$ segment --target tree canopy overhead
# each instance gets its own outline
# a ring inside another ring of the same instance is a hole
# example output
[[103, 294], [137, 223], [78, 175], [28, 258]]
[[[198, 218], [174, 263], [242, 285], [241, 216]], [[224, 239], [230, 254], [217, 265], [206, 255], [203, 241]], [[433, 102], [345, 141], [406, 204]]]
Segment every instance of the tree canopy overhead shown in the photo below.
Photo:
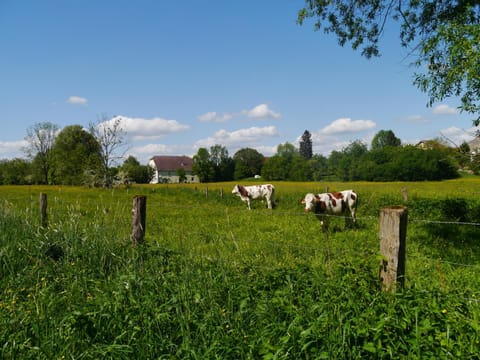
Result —
[[400, 42], [402, 46], [409, 49], [415, 66], [420, 70], [414, 77], [414, 84], [429, 96], [428, 106], [452, 96], [460, 97], [461, 103], [459, 109], [474, 116], [474, 125], [480, 125], [480, 1], [474, 0], [305, 0], [306, 6], [299, 11], [297, 21], [302, 25], [307, 18], [315, 18], [314, 29], [335, 34], [341, 47], [350, 42], [353, 49], [361, 49], [362, 55], [368, 58], [380, 56], [379, 43], [389, 20], [398, 21], [400, 25]]

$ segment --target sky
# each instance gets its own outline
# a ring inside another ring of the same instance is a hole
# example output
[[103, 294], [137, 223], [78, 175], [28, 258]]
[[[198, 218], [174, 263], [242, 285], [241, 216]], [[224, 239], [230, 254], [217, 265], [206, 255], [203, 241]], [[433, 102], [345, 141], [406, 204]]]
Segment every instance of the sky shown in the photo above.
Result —
[[367, 60], [347, 45], [341, 48], [334, 36], [313, 29], [313, 21], [308, 21], [301, 26], [296, 23], [298, 10], [304, 5], [304, 0], [186, 0], [178, 1], [156, 0], [0, 0], [0, 160], [26, 156], [23, 151], [27, 129], [37, 123], [50, 122], [62, 128], [71, 125], [84, 125], [120, 118], [125, 135], [125, 156], [133, 155], [144, 165], [154, 155], [195, 155], [200, 147], [209, 149], [213, 145], [225, 145], [231, 157], [241, 148], [252, 148], [267, 156], [275, 155], [278, 144], [289, 142], [298, 147], [301, 135], [307, 130], [312, 134], [313, 153], [328, 156], [333, 150], [340, 151], [354, 141], [362, 141], [369, 146], [374, 135], [381, 130], [391, 130], [406, 144], [441, 137], [457, 145], [474, 138], [471, 115], [458, 113], [459, 99], [452, 99], [427, 107], [428, 97], [412, 84], [415, 72], [409, 50], [400, 46], [398, 24], [389, 22], [380, 43], [381, 57]]

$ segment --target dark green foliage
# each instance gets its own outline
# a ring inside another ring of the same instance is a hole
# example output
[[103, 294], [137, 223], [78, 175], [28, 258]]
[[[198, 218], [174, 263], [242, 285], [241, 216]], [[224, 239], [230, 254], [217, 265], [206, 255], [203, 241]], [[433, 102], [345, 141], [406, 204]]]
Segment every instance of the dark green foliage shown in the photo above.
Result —
[[311, 133], [307, 130], [305, 130], [301, 138], [299, 145], [299, 149], [300, 155], [302, 155], [307, 160], [312, 158], [313, 154], [312, 144]]
[[264, 156], [255, 149], [247, 148], [242, 148], [235, 153], [233, 157], [235, 164], [235, 170], [234, 179], [241, 179], [250, 177], [254, 177], [256, 175], [260, 175], [265, 160]]
[[133, 156], [129, 156], [124, 162], [121, 167], [120, 170], [125, 173], [129, 181], [135, 183], [140, 184], [144, 184], [149, 183], [151, 178], [150, 167], [146, 165], [141, 165], [137, 159]]
[[24, 159], [17, 158], [9, 160], [0, 160], [0, 184], [7, 185], [22, 185], [29, 184], [33, 183], [32, 166], [30, 162]]
[[[100, 153], [100, 145], [94, 137], [79, 125], [66, 126], [60, 133], [59, 133], [51, 150], [52, 162], [51, 169], [53, 173], [51, 177], [54, 184], [80, 185], [85, 182], [87, 173], [95, 175], [100, 174], [102, 167]], [[95, 185], [101, 185], [103, 180], [99, 175], [97, 181], [93, 181]]]
[[390, 130], [381, 130], [376, 134], [372, 140], [371, 144], [371, 148], [372, 150], [376, 150], [381, 149], [388, 146], [396, 147], [401, 145], [401, 140], [395, 136], [395, 134]]
[[206, 148], [200, 148], [197, 153], [193, 158], [193, 164], [192, 169], [194, 173], [198, 175], [201, 182], [228, 181], [233, 180], [235, 169], [235, 163], [233, 159], [229, 157], [226, 147], [219, 145], [215, 145], [211, 147], [209, 152]]

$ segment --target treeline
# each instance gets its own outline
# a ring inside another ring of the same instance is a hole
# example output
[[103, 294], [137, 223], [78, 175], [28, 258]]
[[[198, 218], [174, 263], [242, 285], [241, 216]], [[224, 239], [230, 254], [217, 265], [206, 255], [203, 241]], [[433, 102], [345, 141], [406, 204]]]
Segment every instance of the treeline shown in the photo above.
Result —
[[[334, 151], [327, 157], [313, 153], [311, 135], [306, 129], [297, 148], [289, 142], [278, 145], [276, 153], [270, 157], [266, 157], [253, 148], [242, 148], [231, 157], [224, 145], [213, 145], [210, 149], [200, 148], [193, 158], [193, 173], [199, 176], [201, 182], [231, 181], [260, 176], [266, 181], [313, 181], [328, 180], [351, 181], [414, 181], [451, 179], [459, 176], [459, 169], [468, 169], [475, 173], [479, 172], [480, 159], [472, 158], [467, 143], [453, 149], [438, 139], [425, 142], [421, 146], [403, 145], [391, 130], [382, 130], [375, 135], [369, 147], [361, 141], [354, 141], [340, 151]], [[141, 165], [137, 159], [131, 156], [118, 166], [113, 165], [114, 161], [124, 158], [119, 150], [124, 143], [120, 122], [103, 122], [90, 125], [88, 130], [78, 125], [67, 126], [61, 131], [51, 123], [36, 124], [27, 131], [30, 146], [26, 149], [27, 159], [0, 160], [0, 184], [22, 185], [27, 184], [52, 184], [98, 186], [109, 187], [116, 184], [149, 183], [152, 177], [152, 169], [147, 165]]]
[[[22, 185], [47, 184], [44, 180], [40, 169], [35, 161], [21, 158], [9, 159], [0, 160], [0, 185]], [[142, 183], [149, 183], [152, 176], [152, 169], [146, 165], [141, 165], [135, 157], [130, 156], [119, 166], [114, 166], [109, 168], [109, 176], [112, 180], [112, 185], [119, 184]], [[64, 177], [60, 175], [56, 175], [48, 184], [79, 185], [90, 187], [103, 186], [103, 180], [101, 172], [98, 168], [89, 168], [78, 172], [75, 178], [68, 176]]]
[[311, 134], [306, 130], [302, 137], [298, 150], [293, 144], [287, 143], [278, 145], [276, 154], [268, 158], [250, 148], [241, 149], [230, 158], [225, 147], [216, 144], [210, 151], [202, 147], [194, 157], [194, 172], [199, 175], [202, 182], [238, 180], [259, 175], [266, 181], [313, 181], [328, 180], [351, 181], [433, 181], [459, 177], [459, 169], [465, 169], [478, 174], [480, 167], [480, 161], [471, 157], [469, 146], [465, 143], [457, 148], [450, 147], [438, 139], [425, 142], [418, 146], [403, 145], [391, 130], [382, 130], [373, 138], [370, 148], [365, 143], [356, 140], [340, 151], [333, 151], [329, 157], [312, 153]]
[[119, 166], [113, 165], [123, 158], [122, 148], [125, 144], [124, 133], [119, 120], [109, 120], [90, 124], [87, 129], [79, 125], [67, 126], [60, 131], [58, 126], [48, 122], [38, 123], [27, 129], [27, 146], [23, 149], [27, 156], [26, 159], [17, 158], [10, 160], [0, 160], [0, 184], [9, 185], [45, 184], [80, 185], [92, 187], [97, 186], [109, 187], [117, 183], [122, 184], [133, 183], [148, 183], [152, 177], [151, 170], [148, 166], [140, 164], [136, 158], [130, 156]]

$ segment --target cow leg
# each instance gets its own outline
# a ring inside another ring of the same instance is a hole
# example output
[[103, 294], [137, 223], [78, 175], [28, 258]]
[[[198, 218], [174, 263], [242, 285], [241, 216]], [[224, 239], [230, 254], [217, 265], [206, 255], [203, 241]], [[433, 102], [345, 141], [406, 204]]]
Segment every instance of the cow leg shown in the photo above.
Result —
[[321, 227], [323, 231], [326, 231], [328, 228], [328, 221], [326, 216], [324, 215], [326, 214], [321, 214], [317, 213], [315, 215], [320, 222]]
[[272, 205], [271, 198], [267, 198], [267, 205], [268, 209], [272, 209]]
[[251, 207], [250, 200], [248, 197], [246, 201], [247, 203], [248, 209], [251, 210]]

